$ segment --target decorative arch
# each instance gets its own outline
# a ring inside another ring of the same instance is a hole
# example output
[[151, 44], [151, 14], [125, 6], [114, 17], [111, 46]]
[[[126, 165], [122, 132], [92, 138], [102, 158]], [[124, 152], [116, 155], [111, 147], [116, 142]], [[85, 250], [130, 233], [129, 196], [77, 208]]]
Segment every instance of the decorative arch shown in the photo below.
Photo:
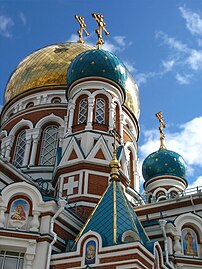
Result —
[[127, 230], [129, 231], [125, 231], [122, 235], [121, 241], [126, 243], [135, 242], [133, 241], [138, 241], [140, 240], [139, 235], [135, 232], [131, 230]]
[[33, 129], [33, 123], [31, 121], [22, 119], [21, 121], [12, 128], [9, 134], [10, 135], [16, 136], [15, 135], [19, 130], [24, 129]]
[[51, 115], [50, 113], [50, 115], [43, 118], [38, 121], [35, 127], [36, 128], [41, 128], [45, 125], [46, 125], [51, 122], [51, 123], [55, 123], [54, 122], [63, 127], [64, 127], [64, 123], [63, 119], [58, 116], [57, 116], [52, 113]]
[[174, 223], [177, 229], [179, 236], [181, 233], [182, 227], [187, 224], [189, 224], [197, 230], [199, 234], [200, 238], [202, 238], [202, 231], [200, 227], [202, 227], [202, 218], [199, 216], [195, 214], [191, 213], [187, 213], [179, 216], [175, 219]]
[[135, 188], [135, 167], [134, 163], [137, 157], [136, 158], [137, 154], [135, 148], [132, 142], [128, 141], [125, 145], [127, 149], [129, 154], [128, 155], [128, 173], [130, 181], [130, 184], [132, 188]]
[[32, 202], [32, 206], [33, 206], [32, 210], [40, 210], [39, 205], [44, 202], [43, 201], [41, 194], [37, 188], [32, 185], [25, 182], [17, 182], [19, 183], [14, 183], [7, 186], [1, 191], [1, 193], [3, 205], [7, 207], [7, 204], [8, 206], [10, 200], [18, 195], [18, 197], [21, 196], [27, 197]]

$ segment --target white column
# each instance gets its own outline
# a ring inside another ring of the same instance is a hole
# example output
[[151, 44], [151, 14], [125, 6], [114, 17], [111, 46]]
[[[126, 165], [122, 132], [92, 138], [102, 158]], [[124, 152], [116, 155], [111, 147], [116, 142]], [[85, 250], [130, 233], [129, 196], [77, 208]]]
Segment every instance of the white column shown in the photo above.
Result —
[[72, 132], [73, 119], [75, 107], [75, 105], [70, 99], [69, 104], [69, 118], [68, 127], [68, 131], [67, 129], [68, 134], [71, 134]]
[[168, 240], [168, 254], [171, 255], [173, 254], [173, 247], [172, 242], [172, 238], [168, 236], [167, 238]]
[[6, 207], [2, 206], [0, 206], [0, 228], [4, 228], [5, 226], [5, 215]]
[[26, 141], [25, 152], [22, 166], [27, 166], [28, 164], [30, 153], [32, 139], [31, 134], [31, 130], [26, 130]]
[[32, 130], [32, 137], [33, 141], [31, 154], [30, 161], [29, 165], [32, 166], [36, 165], [35, 164], [35, 162], [37, 150], [39, 138], [40, 138], [41, 130], [40, 128], [36, 128]]
[[33, 231], [37, 232], [39, 231], [40, 221], [39, 223], [39, 218], [40, 212], [35, 210], [33, 210], [33, 218], [30, 224], [30, 231]]
[[60, 126], [59, 125], [58, 132], [59, 146], [60, 147], [62, 147], [63, 143], [64, 135], [64, 127]]
[[4, 157], [5, 157], [6, 149], [6, 145], [4, 141], [3, 140], [2, 138], [1, 149], [1, 156]]
[[175, 256], [176, 255], [182, 255], [182, 249], [180, 241], [181, 236], [177, 235], [174, 236], [174, 242], [175, 240], [174, 245]]
[[117, 122], [116, 121], [115, 119], [115, 121], [114, 120], [116, 105], [116, 104], [112, 102], [110, 103], [109, 112], [109, 130], [113, 130], [113, 129], [117, 127], [115, 125], [114, 127], [114, 122]]
[[94, 104], [94, 97], [88, 97], [88, 109], [87, 122], [86, 129], [92, 129], [93, 114]]
[[120, 130], [121, 142], [123, 142], [123, 128], [125, 120], [124, 114], [120, 114]]
[[7, 136], [4, 141], [5, 141], [6, 147], [5, 157], [9, 162], [10, 158], [10, 154], [11, 150], [14, 140], [14, 136], [10, 135], [12, 136]]

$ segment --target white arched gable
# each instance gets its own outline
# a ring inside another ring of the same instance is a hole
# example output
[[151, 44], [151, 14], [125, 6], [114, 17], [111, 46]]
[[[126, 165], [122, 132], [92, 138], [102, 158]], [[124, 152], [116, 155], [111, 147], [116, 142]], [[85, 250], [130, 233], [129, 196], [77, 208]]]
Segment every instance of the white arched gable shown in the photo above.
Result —
[[31, 121], [22, 119], [21, 121], [12, 128], [9, 134], [9, 135], [13, 135], [14, 136], [18, 130], [19, 130], [24, 127], [28, 127], [29, 129], [33, 129], [33, 123]]
[[77, 244], [77, 251], [79, 254], [80, 250], [81, 246], [82, 248], [82, 243], [85, 239], [86, 238], [90, 238], [91, 236], [91, 239], [96, 238], [98, 242], [98, 248], [100, 252], [102, 248], [102, 239], [100, 235], [99, 233], [98, 235], [98, 233], [91, 230], [86, 233], [82, 235]]
[[190, 213], [183, 214], [179, 216], [175, 219], [174, 223], [179, 234], [181, 234], [182, 227], [186, 224], [188, 224], [196, 228], [199, 234], [200, 238], [202, 238], [202, 229], [201, 231], [202, 223], [202, 218], [199, 216], [190, 212]]
[[164, 192], [165, 197], [167, 194], [167, 190], [164, 188], [160, 187], [158, 188], [153, 192], [153, 196], [156, 196], [158, 192], [162, 191], [163, 192]]
[[32, 202], [33, 206], [33, 210], [39, 210], [39, 205], [44, 202], [43, 201], [41, 194], [37, 188], [32, 185], [25, 182], [17, 182], [19, 183], [14, 183], [9, 185], [2, 190], [1, 195], [2, 196], [1, 200], [1, 204], [3, 203], [4, 206], [7, 206], [9, 201], [15, 196], [18, 195], [22, 195], [28, 197]]
[[64, 120], [61, 118], [57, 116], [52, 113], [52, 114], [41, 119], [37, 122], [36, 127], [36, 128], [40, 128], [45, 124], [49, 122], [55, 122], [59, 124], [60, 126], [64, 127]]
[[85, 91], [82, 89], [76, 93], [75, 94], [73, 97], [74, 98], [70, 101], [75, 104], [76, 104], [76, 100], [81, 96], [83, 95], [87, 95], [87, 97], [92, 97], [92, 96], [91, 92], [87, 91], [88, 90]]
[[[96, 95], [99, 90], [102, 94], [104, 89], [106, 93], [110, 95], [110, 93], [111, 93], [116, 96], [120, 103], [122, 103], [124, 99], [123, 90], [117, 86], [117, 88], [113, 85], [107, 82], [108, 81], [102, 81], [91, 80], [87, 81], [82, 81], [71, 88], [69, 94], [68, 99], [73, 98], [74, 101], [75, 95], [79, 92], [81, 92], [83, 94], [89, 92], [86, 90], [91, 89], [96, 89], [95, 93]], [[116, 89], [118, 88], [119, 90]], [[90, 80], [90, 77], [89, 78]]]
[[109, 105], [111, 101], [112, 103], [112, 97], [110, 93], [109, 95], [109, 91], [108, 93], [104, 88], [102, 89], [97, 90], [92, 93], [92, 97], [96, 98], [97, 95], [101, 94], [105, 95], [108, 99], [109, 101]]
[[125, 144], [125, 146], [129, 151], [130, 149], [133, 155], [134, 160], [138, 159], [136, 158], [137, 156], [136, 150], [134, 146], [134, 143], [129, 141], [128, 140]]

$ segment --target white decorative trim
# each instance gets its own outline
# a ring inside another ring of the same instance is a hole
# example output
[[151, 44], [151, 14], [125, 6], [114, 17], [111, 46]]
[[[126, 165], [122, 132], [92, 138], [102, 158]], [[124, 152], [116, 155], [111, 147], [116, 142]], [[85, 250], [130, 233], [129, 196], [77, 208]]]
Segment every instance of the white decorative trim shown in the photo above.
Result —
[[36, 128], [42, 128], [42, 126], [48, 122], [55, 122], [59, 124], [60, 126], [64, 127], [64, 120], [58, 116], [56, 116], [56, 115], [52, 113], [52, 114], [49, 115], [39, 120], [36, 125]]
[[15, 135], [17, 131], [23, 127], [29, 127], [29, 129], [33, 129], [33, 123], [31, 121], [22, 119], [19, 123], [18, 121], [18, 124], [14, 125], [14, 126], [11, 130], [9, 134], [10, 135]]

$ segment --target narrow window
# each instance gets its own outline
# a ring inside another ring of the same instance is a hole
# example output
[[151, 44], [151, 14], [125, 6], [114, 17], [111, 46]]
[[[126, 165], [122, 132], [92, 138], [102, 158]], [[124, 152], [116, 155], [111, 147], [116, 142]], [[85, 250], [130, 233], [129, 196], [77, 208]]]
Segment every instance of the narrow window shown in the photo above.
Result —
[[79, 108], [78, 119], [78, 124], [81, 124], [86, 123], [87, 119], [87, 115], [88, 103], [87, 98], [85, 98], [81, 100], [79, 104]]
[[6, 251], [2, 250], [0, 252], [0, 269], [23, 269], [24, 255], [24, 253], [10, 251]]
[[98, 98], [96, 101], [96, 106], [95, 121], [97, 123], [104, 124], [105, 122], [105, 100], [101, 98]]
[[22, 131], [21, 131], [17, 137], [16, 142], [16, 144], [14, 156], [13, 165], [17, 167], [21, 167], [22, 166], [25, 152], [26, 142], [26, 131], [24, 130]]
[[48, 127], [44, 129], [42, 140], [41, 153], [40, 165], [54, 165], [56, 156], [56, 153], [58, 141], [58, 128], [55, 126], [48, 126]]

